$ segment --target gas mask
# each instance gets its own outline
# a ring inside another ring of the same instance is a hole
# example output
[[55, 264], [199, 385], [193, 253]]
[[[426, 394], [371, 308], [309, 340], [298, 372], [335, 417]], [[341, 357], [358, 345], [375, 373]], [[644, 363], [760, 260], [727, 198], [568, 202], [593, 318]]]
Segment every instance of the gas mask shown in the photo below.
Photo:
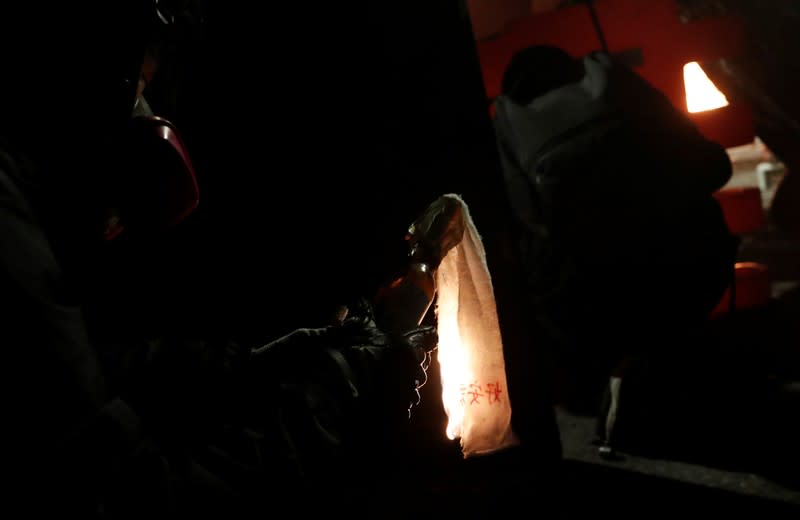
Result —
[[150, 115], [132, 117], [120, 136], [120, 144], [113, 160], [116, 164], [108, 165], [115, 171], [114, 182], [109, 187], [108, 212], [103, 232], [105, 240], [110, 240], [127, 231], [138, 233], [157, 233], [175, 226], [191, 213], [199, 204], [199, 192], [194, 169], [187, 150], [175, 126], [166, 119]]
[[[110, 240], [125, 232], [150, 234], [168, 229], [180, 222], [194, 210], [199, 201], [199, 192], [194, 170], [188, 151], [175, 126], [167, 119], [153, 114], [141, 89], [137, 90], [131, 114], [116, 139], [118, 144], [112, 147], [114, 154], [106, 168], [111, 174], [108, 189], [107, 211], [103, 233], [105, 239]], [[152, 0], [155, 14], [151, 14], [150, 47], [155, 46], [158, 53], [173, 44], [177, 16], [173, 11], [179, 3], [162, 0]], [[152, 80], [158, 65], [158, 55], [146, 54], [138, 77], [130, 76], [126, 83], [131, 86], [137, 81]]]

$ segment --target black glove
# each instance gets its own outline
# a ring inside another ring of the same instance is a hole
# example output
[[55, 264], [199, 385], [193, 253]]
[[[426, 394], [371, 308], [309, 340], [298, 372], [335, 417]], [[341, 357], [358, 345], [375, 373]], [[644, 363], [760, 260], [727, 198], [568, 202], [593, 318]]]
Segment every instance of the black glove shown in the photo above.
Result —
[[435, 327], [431, 326], [420, 327], [402, 334], [388, 334], [379, 329], [375, 321], [372, 305], [366, 299], [361, 299], [347, 307], [347, 314], [338, 326], [331, 326], [330, 332], [336, 343], [345, 347], [344, 352], [352, 364], [381, 377], [381, 385], [376, 385], [373, 377], [362, 376], [387, 402], [382, 404], [390, 405], [396, 395], [404, 395], [407, 403], [408, 412], [420, 402], [419, 390], [427, 380], [427, 370], [430, 364], [431, 354], [438, 344], [438, 335]]
[[[305, 378], [322, 379], [329, 382], [336, 378], [329, 377], [331, 373], [337, 373], [360, 399], [384, 408], [395, 409], [402, 395], [403, 409], [419, 404], [419, 388], [425, 384], [432, 351], [437, 347], [438, 337], [434, 327], [422, 327], [400, 335], [386, 334], [376, 326], [371, 303], [365, 299], [358, 299], [341, 313], [337, 322], [327, 327], [299, 329], [253, 351], [254, 377], [266, 377], [294, 381]], [[326, 375], [319, 371], [330, 371]]]
[[426, 384], [428, 375], [427, 374], [432, 358], [432, 352], [438, 347], [438, 334], [435, 327], [431, 326], [421, 327], [405, 334], [396, 340], [414, 353], [416, 362], [414, 382], [413, 398], [409, 410], [410, 414], [411, 408], [420, 404], [420, 395], [419, 390]]

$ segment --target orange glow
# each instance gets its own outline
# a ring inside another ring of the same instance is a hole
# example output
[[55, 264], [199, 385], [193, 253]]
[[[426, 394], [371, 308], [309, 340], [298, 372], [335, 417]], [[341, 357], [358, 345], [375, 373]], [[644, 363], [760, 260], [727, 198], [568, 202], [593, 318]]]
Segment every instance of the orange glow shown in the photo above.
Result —
[[439, 340], [437, 352], [439, 364], [443, 368], [441, 372], [443, 391], [442, 398], [444, 407], [448, 417], [446, 432], [447, 437], [452, 440], [462, 437], [462, 425], [464, 418], [464, 405], [460, 390], [460, 386], [475, 379], [474, 372], [469, 368], [470, 364], [465, 353], [470, 351], [465, 346], [459, 330], [457, 315], [457, 305], [454, 300], [453, 305], [439, 306], [438, 332]]
[[447, 194], [461, 204], [464, 229], [462, 240], [445, 255], [437, 271], [438, 358], [442, 385], [442, 402], [448, 418], [445, 435], [452, 440], [459, 439], [463, 456], [468, 457], [491, 453], [519, 443], [511, 425], [511, 403], [507, 385], [503, 347], [493, 287], [482, 241], [465, 203], [457, 195]]
[[691, 62], [684, 65], [684, 80], [686, 95], [687, 108], [689, 113], [694, 113], [712, 110], [724, 107], [729, 105], [727, 98], [713, 83], [701, 67], [698, 62]]

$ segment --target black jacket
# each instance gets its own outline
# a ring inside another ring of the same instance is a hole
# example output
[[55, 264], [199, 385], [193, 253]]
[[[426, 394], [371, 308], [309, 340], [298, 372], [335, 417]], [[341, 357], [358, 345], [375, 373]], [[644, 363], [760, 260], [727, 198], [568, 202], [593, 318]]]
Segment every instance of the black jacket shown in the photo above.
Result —
[[507, 191], [520, 228], [520, 243], [529, 278], [531, 295], [541, 313], [550, 314], [562, 329], [601, 326], [619, 331], [619, 321], [652, 325], [658, 316], [697, 321], [709, 313], [730, 281], [738, 240], [730, 234], [713, 192], [727, 184], [733, 169], [724, 147], [705, 138], [686, 115], [678, 111], [668, 99], [629, 68], [617, 64], [600, 52], [584, 57], [585, 75], [581, 81], [552, 90], [522, 107], [503, 95], [496, 100], [495, 128]]
[[[115, 518], [183, 512], [226, 513], [279, 502], [312, 490], [321, 501], [306, 506], [324, 507], [324, 498], [342, 500], [359, 485], [355, 479], [366, 485], [371, 475], [358, 470], [379, 462], [373, 450], [406, 419], [425, 352], [435, 345], [435, 333], [430, 330], [404, 338], [389, 338], [376, 328], [368, 313], [354, 313], [343, 325], [299, 331], [264, 347], [252, 348], [230, 341], [198, 340], [158, 333], [158, 328], [136, 326], [112, 316], [120, 309], [110, 300], [95, 300], [99, 293], [82, 284], [93, 271], [108, 273], [92, 260], [90, 241], [68, 230], [84, 220], [73, 217], [54, 201], [59, 195], [31, 160], [4, 141], [0, 151], [0, 339], [5, 355], [2, 381], [4, 420], [2, 443], [9, 455], [4, 467], [14, 475], [8, 494], [36, 512]], [[150, 303], [155, 304], [161, 295], [153, 293]]]

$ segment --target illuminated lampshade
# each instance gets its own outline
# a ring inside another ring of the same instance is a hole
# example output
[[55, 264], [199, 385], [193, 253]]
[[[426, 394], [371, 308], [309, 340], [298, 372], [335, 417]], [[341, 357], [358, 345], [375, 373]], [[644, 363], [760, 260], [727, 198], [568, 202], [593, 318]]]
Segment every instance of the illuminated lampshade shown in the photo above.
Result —
[[755, 136], [752, 107], [740, 97], [730, 100], [724, 93], [720, 91], [697, 61], [684, 64], [683, 70], [686, 108], [688, 115], [705, 137], [727, 148], [753, 143]]
[[701, 67], [698, 62], [692, 62], [685, 64], [683, 69], [687, 108], [690, 113], [695, 113], [707, 111], [725, 107], [729, 105], [727, 98], [713, 83]]

